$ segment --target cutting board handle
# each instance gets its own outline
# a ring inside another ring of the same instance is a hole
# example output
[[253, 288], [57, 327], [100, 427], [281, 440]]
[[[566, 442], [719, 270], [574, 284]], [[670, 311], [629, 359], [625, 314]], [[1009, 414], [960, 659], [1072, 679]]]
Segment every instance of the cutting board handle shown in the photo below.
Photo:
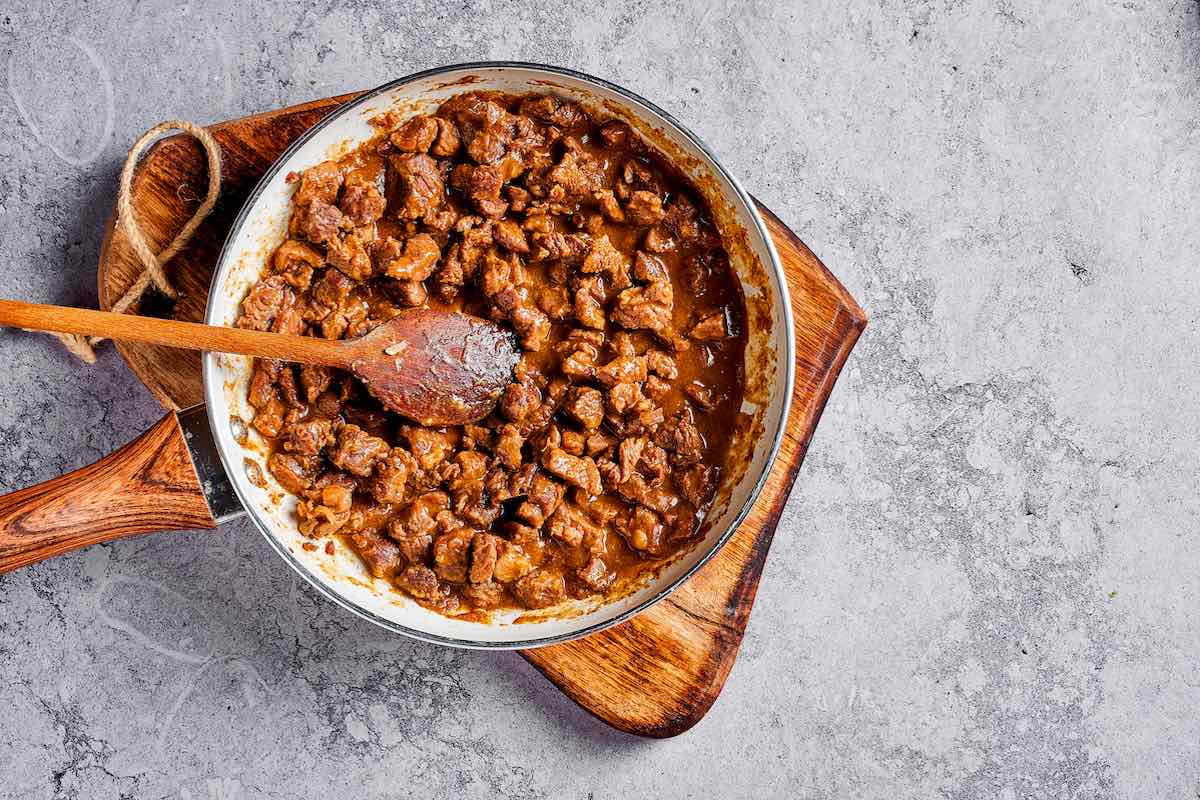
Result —
[[37, 485], [0, 496], [0, 574], [75, 549], [144, 532], [217, 527], [200, 484], [176, 413], [170, 411], [162, 420], [128, 444], [95, 463]]

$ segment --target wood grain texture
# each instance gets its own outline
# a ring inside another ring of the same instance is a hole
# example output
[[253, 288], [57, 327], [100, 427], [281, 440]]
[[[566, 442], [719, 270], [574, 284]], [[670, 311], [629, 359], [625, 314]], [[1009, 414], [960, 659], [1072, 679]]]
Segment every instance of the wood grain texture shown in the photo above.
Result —
[[[773, 213], [759, 205], [785, 266], [791, 294], [797, 346], [795, 390], [783, 444], [762, 494], [739, 530], [710, 562], [668, 598], [624, 624], [574, 642], [523, 652], [524, 657], [579, 705], [613, 727], [641, 736], [666, 737], [681, 734], [701, 719], [715, 701], [736, 658], [777, 523], [821, 413], [841, 367], [866, 323], [866, 315], [820, 261]], [[176, 318], [200, 320], [212, 270], [229, 224], [255, 180], [298, 134], [353, 94], [211, 127], [226, 153], [223, 195], [217, 209], [185, 251], [168, 266], [168, 275], [185, 289], [185, 298], [173, 309]], [[201, 187], [205, 179], [201, 149], [182, 137], [164, 140], [144, 160], [133, 185], [141, 220], [153, 241], [167, 242], [193, 208], [178, 197], [176, 187]], [[165, 406], [182, 407], [201, 399], [199, 360], [184, 360], [135, 345], [120, 348], [130, 365]], [[100, 258], [100, 294], [102, 305], [116, 300], [138, 271], [119, 232], [111, 232]]]
[[357, 339], [333, 340], [101, 311], [0, 299], [0, 325], [25, 329], [103, 337], [125, 342], [133, 341], [184, 349], [232, 353], [298, 363], [333, 367], [353, 372], [386, 408], [430, 427], [474, 423], [492, 413], [505, 387], [512, 381], [514, 368], [520, 358], [519, 345], [512, 332], [491, 321], [464, 313], [428, 308], [404, 308], [387, 321]]
[[[241, 354], [349, 369], [354, 362], [372, 353], [357, 340], [330, 340], [229, 327], [212, 326], [190, 322], [0, 299], [0, 325], [35, 330], [100, 336], [121, 341], [134, 341], [178, 348]], [[380, 348], [377, 360], [386, 361], [395, 373], [394, 359], [386, 356]]]
[[151, 531], [216, 527], [195, 471], [176, 413], [171, 412], [135, 440], [95, 463], [43, 483], [0, 497], [0, 574], [81, 547]]
[[783, 260], [791, 294], [797, 350], [795, 387], [783, 442], [763, 491], [739, 529], [714, 558], [668, 598], [625, 623], [577, 641], [525, 652], [525, 658], [585, 709], [616, 728], [639, 735], [661, 738], [679, 735], [700, 720], [716, 700], [735, 661], [775, 529], [833, 384], [867, 320], [863, 311], [807, 247], [769, 210], [758, 204]]
[[[188, 246], [165, 266], [166, 275], [181, 296], [173, 303], [152, 292], [130, 311], [134, 313], [198, 322], [203, 320], [212, 272], [229, 228], [253, 186], [288, 145], [311, 125], [357, 93], [322, 100], [207, 127], [222, 148], [222, 191], [211, 215], [197, 229]], [[179, 134], [166, 137], [148, 149], [131, 181], [137, 220], [151, 246], [158, 251], [171, 241], [202, 200], [207, 184], [206, 160], [201, 145], [191, 137]], [[166, 408], [181, 409], [202, 401], [199, 354], [160, 346], [119, 342], [115, 345], [132, 369]], [[125, 234], [115, 227], [115, 202], [100, 252], [99, 307], [109, 310], [143, 270]]]

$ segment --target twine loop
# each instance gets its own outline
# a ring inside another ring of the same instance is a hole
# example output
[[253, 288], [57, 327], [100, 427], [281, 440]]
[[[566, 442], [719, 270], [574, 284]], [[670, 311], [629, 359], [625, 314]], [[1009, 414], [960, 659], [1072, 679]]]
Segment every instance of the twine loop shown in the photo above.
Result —
[[[142, 297], [150, 284], [170, 299], [177, 299], [178, 292], [167, 277], [164, 267], [190, 240], [198, 227], [211, 213], [219, 195], [221, 176], [220, 146], [206, 129], [183, 120], [169, 120], [156, 125], [144, 133], [130, 150], [120, 176], [117, 206], [117, 226], [125, 235], [144, 269], [111, 309], [115, 313], [124, 313]], [[134, 213], [132, 197], [132, 181], [137, 164], [144, 150], [161, 134], [172, 130], [182, 131], [200, 142], [207, 156], [208, 188], [203, 201], [165, 249], [156, 254], [138, 224]], [[88, 363], [94, 363], [96, 358], [94, 346], [105, 339], [74, 334], [54, 334], [70, 352]]]

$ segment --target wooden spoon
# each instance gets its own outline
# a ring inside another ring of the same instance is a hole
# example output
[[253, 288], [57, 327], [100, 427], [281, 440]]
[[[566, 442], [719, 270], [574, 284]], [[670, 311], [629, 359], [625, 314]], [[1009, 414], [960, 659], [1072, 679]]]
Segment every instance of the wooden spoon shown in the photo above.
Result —
[[492, 412], [521, 355], [512, 332], [484, 319], [460, 313], [421, 308], [408, 309], [355, 340], [335, 340], [271, 333], [82, 309], [0, 300], [0, 325], [34, 330], [91, 335], [184, 348], [248, 355], [277, 360], [334, 367], [352, 372], [386, 408], [428, 426], [459, 425], [477, 421]]

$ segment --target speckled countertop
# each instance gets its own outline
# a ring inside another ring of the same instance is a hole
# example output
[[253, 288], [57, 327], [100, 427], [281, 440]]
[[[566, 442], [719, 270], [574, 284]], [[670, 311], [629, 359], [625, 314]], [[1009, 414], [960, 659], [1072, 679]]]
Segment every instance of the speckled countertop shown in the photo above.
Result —
[[[165, 117], [209, 122], [368, 86], [429, 66], [491, 57], [541, 61], [587, 70], [653, 98], [700, 134], [747, 187], [793, 226], [873, 317], [834, 393], [775, 539], [741, 657], [711, 714], [683, 738], [651, 743], [610, 731], [573, 706], [515, 655], [452, 652], [390, 636], [331, 606], [301, 584], [244, 521], [209, 533], [166, 533], [99, 547], [0, 577], [0, 798], [519, 797], [867, 798], [1200, 797], [1200, 280], [1195, 202], [1200, 193], [1200, 12], [1195, 2], [704, 2], [671, 11], [641, 2], [310, 4], [36, 3], [0, 10], [0, 296], [93, 306], [96, 258], [123, 153], [140, 132]], [[88, 368], [42, 336], [0, 331], [0, 489], [15, 489], [93, 460], [142, 431], [159, 409], [110, 347]]]

